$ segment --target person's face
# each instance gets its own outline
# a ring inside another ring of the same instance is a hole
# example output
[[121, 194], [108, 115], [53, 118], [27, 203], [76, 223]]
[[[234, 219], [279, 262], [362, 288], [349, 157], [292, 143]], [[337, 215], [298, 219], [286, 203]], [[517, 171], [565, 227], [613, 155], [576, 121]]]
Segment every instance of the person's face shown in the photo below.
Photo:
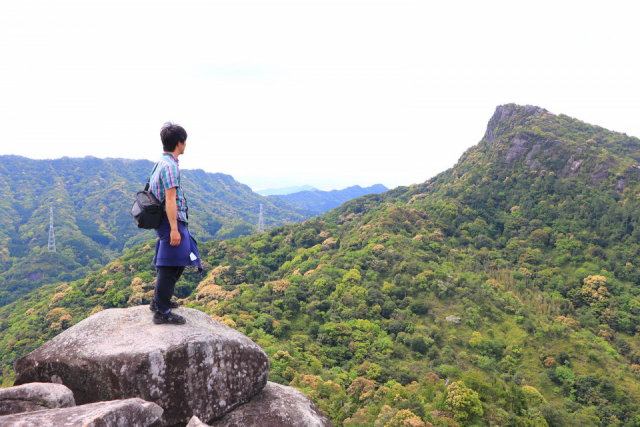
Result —
[[180, 154], [184, 154], [186, 147], [186, 140], [183, 142], [179, 142], [178, 144], [179, 152]]

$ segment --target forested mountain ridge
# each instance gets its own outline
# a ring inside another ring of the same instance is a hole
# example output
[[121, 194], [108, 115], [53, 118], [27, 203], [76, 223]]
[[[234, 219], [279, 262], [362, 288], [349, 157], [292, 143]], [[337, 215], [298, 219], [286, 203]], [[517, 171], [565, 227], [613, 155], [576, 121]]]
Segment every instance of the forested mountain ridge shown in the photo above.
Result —
[[[47, 281], [76, 279], [112, 260], [124, 250], [154, 237], [153, 231], [138, 230], [129, 214], [135, 192], [142, 190], [154, 164], [145, 160], [82, 158], [64, 158], [52, 160], [36, 160], [15, 156], [0, 156], [0, 207], [3, 213], [0, 222], [0, 303], [3, 304]], [[265, 220], [267, 227], [303, 220], [313, 214], [293, 207], [280, 200], [269, 200], [252, 192], [249, 187], [236, 181], [230, 175], [205, 173], [201, 170], [183, 170], [183, 185], [191, 209], [192, 231], [197, 238], [204, 240], [216, 237], [234, 237], [250, 234], [256, 230], [260, 202], [265, 205]], [[53, 208], [57, 252], [47, 252], [50, 207]]]
[[339, 206], [345, 202], [354, 198], [373, 193], [381, 193], [389, 190], [383, 184], [377, 184], [372, 186], [364, 188], [358, 185], [356, 185], [339, 190], [324, 191], [318, 190], [302, 191], [284, 195], [273, 195], [268, 197], [275, 198], [279, 198], [286, 201], [292, 205], [304, 209], [324, 213]]
[[[467, 150], [454, 167], [422, 184], [357, 198], [319, 217], [247, 237], [204, 242], [201, 251], [208, 274], [203, 281], [191, 271], [178, 283], [177, 294], [187, 306], [198, 308], [249, 335], [271, 356], [270, 380], [293, 385], [306, 393], [337, 426], [397, 427], [402, 426], [640, 426], [640, 277], [637, 273], [640, 226], [638, 171], [633, 168], [640, 148], [640, 140], [534, 107], [499, 106], [479, 144]], [[0, 356], [5, 384], [12, 382], [12, 361], [98, 309], [147, 303], [153, 292], [152, 242], [134, 247], [115, 262], [90, 273], [84, 280], [47, 285], [0, 310]]]

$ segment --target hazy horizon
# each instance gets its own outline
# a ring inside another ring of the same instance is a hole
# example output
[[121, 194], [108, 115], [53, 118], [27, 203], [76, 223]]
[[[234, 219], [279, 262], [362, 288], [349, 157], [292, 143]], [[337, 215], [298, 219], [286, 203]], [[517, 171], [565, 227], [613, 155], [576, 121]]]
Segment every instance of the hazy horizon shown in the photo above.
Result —
[[481, 139], [496, 106], [509, 103], [534, 105], [616, 131], [640, 137], [640, 83], [640, 59], [636, 54], [635, 18], [640, 10], [638, 3], [562, 2], [542, 0], [534, 5], [503, 0], [486, 3], [465, 0], [456, 3], [401, 0], [394, 2], [350, 0], [316, 2], [243, 0], [207, 3], [133, 0], [107, 3], [35, 0], [31, 2], [9, 2], [3, 6], [4, 25], [0, 29], [0, 115], [3, 125], [3, 154], [19, 154], [40, 158], [68, 156], [120, 157], [155, 160], [160, 153], [159, 128], [168, 119], [184, 126], [190, 136], [182, 167], [228, 174], [255, 189], [307, 184], [323, 190], [355, 185], [368, 186], [381, 182], [389, 188], [421, 182], [453, 166], [462, 153]]

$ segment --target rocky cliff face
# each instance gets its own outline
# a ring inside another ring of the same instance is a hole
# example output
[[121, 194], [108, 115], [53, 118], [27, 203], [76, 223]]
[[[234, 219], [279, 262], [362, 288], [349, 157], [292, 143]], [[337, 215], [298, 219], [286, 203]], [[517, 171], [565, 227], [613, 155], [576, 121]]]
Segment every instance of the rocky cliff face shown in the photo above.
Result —
[[547, 114], [553, 115], [543, 108], [530, 105], [520, 106], [513, 104], [498, 106], [488, 124], [484, 139], [492, 144], [496, 144], [500, 142], [500, 138], [506, 131], [514, 129], [524, 123], [528, 117], [533, 116]]

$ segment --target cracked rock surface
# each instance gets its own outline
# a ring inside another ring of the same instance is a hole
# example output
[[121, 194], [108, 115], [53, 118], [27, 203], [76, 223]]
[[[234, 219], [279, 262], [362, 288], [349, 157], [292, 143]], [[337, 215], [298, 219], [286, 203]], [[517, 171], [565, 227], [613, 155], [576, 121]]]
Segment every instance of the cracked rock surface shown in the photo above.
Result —
[[161, 417], [163, 411], [158, 405], [135, 398], [131, 399], [96, 403], [68, 408], [51, 409], [12, 415], [0, 416], [0, 425], [4, 427], [133, 427], [148, 427]]
[[2, 389], [0, 389], [0, 415], [5, 415], [26, 412], [38, 411], [46, 409], [70, 407], [76, 406], [72, 391], [67, 387], [61, 384], [45, 383], [40, 383], [36, 382]]
[[[248, 403], [239, 407], [219, 420], [210, 423], [212, 427], [334, 427], [329, 420], [313, 403], [308, 397], [294, 388], [285, 386], [272, 382], [268, 382], [264, 389]], [[192, 425], [200, 427], [201, 423]]]
[[243, 334], [194, 309], [181, 308], [174, 310], [186, 319], [186, 325], [153, 324], [148, 305], [129, 308], [104, 310], [82, 321], [16, 362], [16, 385], [31, 382], [51, 382], [64, 384], [72, 390], [77, 404], [137, 397], [157, 404], [164, 409], [164, 414], [157, 426], [184, 426], [194, 414], [205, 421], [221, 417], [237, 406], [248, 401], [265, 386], [269, 370], [269, 360], [264, 351]]

